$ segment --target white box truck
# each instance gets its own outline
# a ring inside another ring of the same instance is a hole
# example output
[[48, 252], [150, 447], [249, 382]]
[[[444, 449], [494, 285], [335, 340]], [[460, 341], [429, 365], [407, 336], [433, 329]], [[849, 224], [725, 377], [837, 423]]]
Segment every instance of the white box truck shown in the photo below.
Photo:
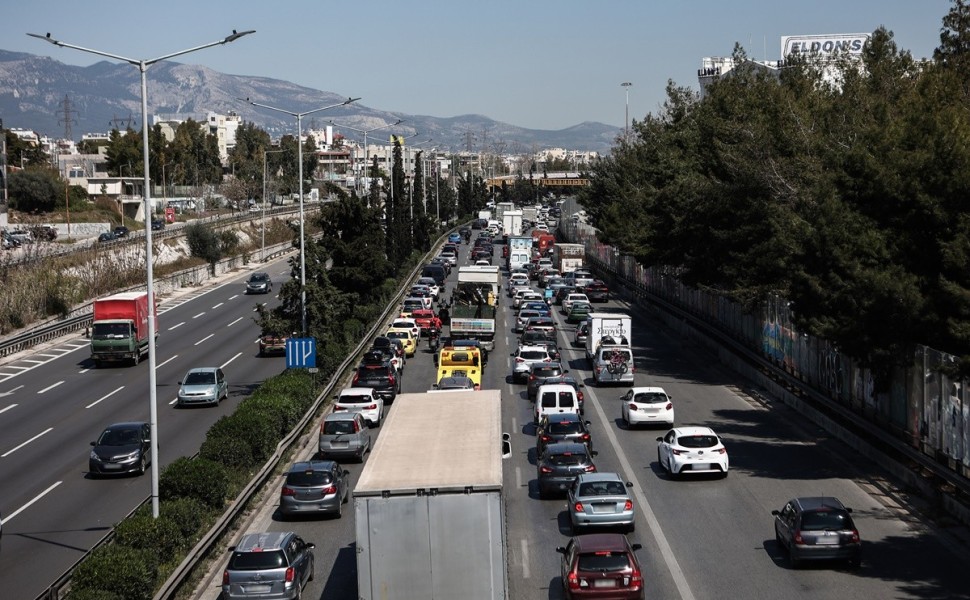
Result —
[[[359, 600], [506, 600], [508, 591], [502, 460], [511, 454], [507, 436], [501, 433], [501, 395], [499, 389], [471, 392], [409, 393], [399, 395], [353, 491], [355, 514], [358, 596]], [[448, 427], [431, 426], [435, 423], [462, 423], [461, 436]]]
[[586, 357], [591, 360], [597, 348], [602, 342], [604, 338], [612, 338], [616, 345], [630, 346], [632, 342], [632, 321], [630, 316], [622, 313], [613, 313], [595, 312], [589, 314], [586, 321], [589, 327], [585, 350]]
[[494, 349], [494, 338], [496, 330], [496, 311], [499, 300], [501, 276], [498, 265], [472, 265], [459, 267], [457, 284], [452, 292], [449, 329], [450, 337], [454, 339], [478, 339], [488, 352]]
[[509, 236], [518, 236], [522, 235], [522, 211], [516, 210], [506, 210], [503, 215], [503, 234], [506, 238]]

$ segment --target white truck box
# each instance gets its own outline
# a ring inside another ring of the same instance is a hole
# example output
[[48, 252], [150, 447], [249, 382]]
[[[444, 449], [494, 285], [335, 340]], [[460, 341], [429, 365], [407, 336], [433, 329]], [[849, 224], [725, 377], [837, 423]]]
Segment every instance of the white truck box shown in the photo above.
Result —
[[624, 338], [628, 347], [632, 342], [632, 321], [630, 315], [619, 313], [613, 313], [595, 312], [588, 315], [589, 333], [587, 338], [585, 354], [588, 359], [592, 358], [596, 349], [603, 337], [612, 337], [618, 344]]

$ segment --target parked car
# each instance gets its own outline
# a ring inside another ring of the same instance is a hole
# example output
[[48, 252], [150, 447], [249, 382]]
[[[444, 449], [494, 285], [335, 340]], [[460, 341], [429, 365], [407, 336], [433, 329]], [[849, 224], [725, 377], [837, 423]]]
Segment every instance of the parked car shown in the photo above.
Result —
[[165, 227], [165, 221], [162, 219], [156, 219], [151, 219], [151, 230], [156, 231], [163, 230]]
[[634, 505], [628, 491], [633, 486], [632, 482], [624, 482], [617, 473], [598, 472], [580, 475], [569, 491], [567, 504], [569, 508], [571, 525], [574, 533], [578, 533], [581, 528], [592, 527], [619, 527], [628, 532], [634, 531], [635, 527]]
[[658, 463], [672, 478], [688, 473], [719, 473], [726, 478], [729, 467], [729, 458], [725, 447], [715, 432], [707, 427], [683, 427], [671, 429], [662, 437], [658, 437]]
[[35, 239], [47, 241], [53, 241], [57, 239], [58, 235], [57, 229], [53, 225], [47, 224], [32, 227], [30, 230]]
[[359, 462], [363, 462], [363, 457], [371, 448], [371, 435], [366, 425], [366, 421], [361, 413], [341, 411], [329, 413], [321, 423], [318, 439], [318, 449], [320, 457], [324, 458], [333, 457], [352, 457]]
[[34, 235], [28, 229], [14, 229], [9, 232], [10, 237], [19, 244], [23, 245], [33, 243], [34, 241]]
[[670, 397], [661, 387], [633, 387], [621, 397], [621, 420], [628, 426], [662, 424], [669, 428], [674, 427], [674, 408]]
[[266, 294], [272, 292], [273, 284], [272, 280], [269, 274], [265, 272], [255, 272], [248, 278], [246, 285], [246, 294]]
[[133, 473], [141, 476], [152, 461], [150, 443], [151, 430], [148, 422], [118, 422], [105, 428], [95, 441], [91, 442], [92, 449], [89, 456], [89, 475], [93, 477], [104, 475], [116, 475]]
[[346, 411], [360, 413], [371, 428], [380, 425], [384, 417], [384, 401], [372, 387], [349, 387], [334, 396], [333, 412]]
[[548, 444], [537, 458], [537, 483], [539, 498], [546, 498], [551, 495], [564, 493], [571, 487], [578, 476], [583, 473], [595, 472], [596, 468], [592, 460], [596, 453], [590, 450], [586, 444], [570, 442]]
[[280, 513], [283, 518], [301, 514], [321, 514], [342, 516], [342, 505], [348, 501], [350, 488], [349, 472], [338, 463], [330, 460], [312, 460], [295, 462], [288, 471], [280, 492]]
[[548, 414], [543, 417], [538, 424], [536, 436], [536, 455], [539, 456], [549, 444], [565, 442], [583, 443], [592, 449], [592, 441], [589, 429], [590, 422], [585, 420], [577, 413], [568, 412]]
[[193, 404], [203, 404], [218, 405], [222, 399], [228, 399], [228, 384], [224, 373], [220, 367], [201, 367], [190, 369], [179, 383], [180, 387], [177, 398], [177, 407]]
[[804, 561], [827, 560], [845, 560], [853, 569], [861, 566], [862, 544], [858, 530], [851, 516], [852, 509], [845, 507], [841, 501], [834, 497], [801, 497], [792, 499], [780, 510], [773, 510], [775, 537], [777, 544], [786, 551], [792, 568], [798, 568]]
[[294, 600], [301, 597], [303, 588], [314, 577], [314, 544], [306, 542], [294, 532], [246, 533], [235, 546], [230, 547], [231, 555], [223, 575], [221, 599], [225, 600], [267, 598]]
[[565, 600], [601, 598], [615, 600], [644, 600], [644, 585], [643, 572], [635, 552], [641, 549], [641, 544], [630, 544], [626, 536], [620, 533], [599, 533], [574, 536], [567, 545], [556, 549], [562, 555], [561, 566], [561, 582]]

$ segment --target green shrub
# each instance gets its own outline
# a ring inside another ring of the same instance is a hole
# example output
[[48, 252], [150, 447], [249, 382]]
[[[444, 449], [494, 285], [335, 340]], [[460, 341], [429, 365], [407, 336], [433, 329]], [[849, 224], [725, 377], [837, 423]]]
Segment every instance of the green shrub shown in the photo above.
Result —
[[222, 508], [229, 493], [229, 474], [223, 465], [207, 459], [181, 457], [169, 465], [161, 475], [159, 483], [160, 497], [162, 501], [178, 498], [194, 498], [211, 507]]
[[101, 589], [81, 588], [80, 589], [72, 587], [68, 596], [68, 600], [126, 600], [121, 595]]
[[232, 469], [237, 468], [249, 469], [256, 464], [251, 445], [243, 442], [231, 434], [223, 433], [217, 433], [210, 429], [200, 449], [199, 457], [219, 463]]
[[277, 439], [281, 438], [295, 426], [305, 413], [309, 403], [300, 401], [300, 399], [276, 394], [264, 393], [253, 396], [245, 402], [245, 409], [259, 414], [269, 421], [276, 433]]
[[194, 539], [194, 537], [206, 523], [212, 511], [204, 504], [196, 498], [184, 497], [161, 502], [160, 507], [160, 516], [170, 520], [178, 525], [183, 536], [190, 544]]
[[156, 580], [156, 560], [153, 550], [131, 548], [115, 544], [108, 544], [97, 549], [84, 561], [76, 569], [72, 578], [72, 588], [80, 593], [84, 590], [108, 592], [126, 600], [139, 600], [152, 598]]
[[277, 426], [267, 415], [260, 411], [251, 409], [249, 402], [244, 402], [237, 409], [235, 413], [221, 418], [210, 428], [207, 437], [223, 437], [233, 439], [239, 444], [249, 446], [254, 462], [259, 463], [271, 454], [279, 440], [277, 433]]
[[180, 549], [184, 548], [186, 540], [178, 524], [170, 518], [163, 515], [156, 519], [151, 515], [150, 506], [147, 511], [141, 511], [122, 522], [115, 529], [115, 543], [137, 549], [141, 548], [153, 550], [160, 563], [170, 561]]

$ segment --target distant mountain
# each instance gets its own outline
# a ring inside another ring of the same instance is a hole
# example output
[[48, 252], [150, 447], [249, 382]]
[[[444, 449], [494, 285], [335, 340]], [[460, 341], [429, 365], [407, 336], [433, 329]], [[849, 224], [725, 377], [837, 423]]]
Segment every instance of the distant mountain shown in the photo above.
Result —
[[[29, 129], [57, 138], [64, 137], [65, 121], [71, 120], [72, 138], [79, 141], [83, 133], [104, 132], [116, 127], [123, 129], [131, 118], [133, 128], [140, 129], [141, 102], [139, 72], [131, 66], [104, 61], [85, 67], [67, 65], [49, 57], [0, 50], [0, 113], [5, 127]], [[296, 112], [340, 102], [346, 98], [336, 94], [304, 87], [278, 79], [229, 75], [201, 66], [166, 61], [152, 66], [148, 72], [149, 114], [203, 120], [209, 111], [225, 114], [233, 112], [269, 131], [274, 136], [293, 131], [293, 118], [245, 104], [238, 97]], [[471, 150], [480, 151], [484, 136], [489, 151], [499, 153], [529, 153], [534, 149], [557, 148], [608, 153], [621, 129], [600, 123], [587, 122], [559, 131], [527, 129], [496, 121], [482, 115], [467, 115], [445, 118], [385, 111], [367, 107], [359, 102], [304, 119], [304, 128], [323, 127], [329, 118], [363, 130], [404, 118], [398, 130], [403, 135], [417, 131], [422, 139], [432, 138], [435, 147], [449, 151], [465, 150], [471, 133]], [[65, 95], [69, 99], [70, 115], [65, 112]]]

